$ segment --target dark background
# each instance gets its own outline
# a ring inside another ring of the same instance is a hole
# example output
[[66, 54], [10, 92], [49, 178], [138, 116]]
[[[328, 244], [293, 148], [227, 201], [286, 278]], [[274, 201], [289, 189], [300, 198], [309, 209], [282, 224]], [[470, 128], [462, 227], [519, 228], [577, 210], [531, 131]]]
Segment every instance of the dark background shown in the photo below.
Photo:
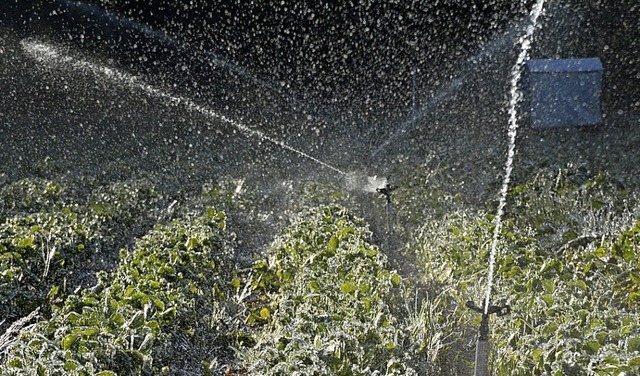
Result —
[[[247, 116], [268, 124], [291, 108], [352, 130], [401, 123], [411, 112], [414, 68], [418, 104], [442, 91], [461, 71], [477, 69], [468, 63], [499, 35], [512, 28], [527, 16], [535, 1], [473, 1], [463, 0], [429, 1], [253, 1], [88, 0], [83, 2], [67, 0], [3, 0], [1, 7], [0, 23], [27, 37], [46, 37], [78, 48], [86, 54], [145, 77], [150, 83], [171, 88], [172, 92], [186, 92], [189, 96], [218, 109], [223, 107], [228, 115], [249, 122]], [[600, 57], [605, 67], [605, 108], [637, 109], [640, 96], [640, 9], [635, 0], [607, 1], [547, 1], [546, 9], [565, 12], [542, 17], [531, 54], [532, 58]], [[563, 18], [580, 18], [580, 29], [556, 24]], [[554, 18], [554, 25], [544, 25], [548, 18]]]
[[[246, 1], [90, 0], [83, 2], [67, 0], [5, 0], [0, 3], [0, 25], [23, 38], [49, 39], [56, 43], [70, 46], [91, 60], [141, 75], [144, 81], [173, 93], [182, 94], [250, 127], [257, 128], [296, 147], [344, 161], [344, 153], [364, 164], [369, 156], [379, 162], [380, 145], [401, 146], [389, 153], [401, 155], [409, 140], [419, 149], [418, 156], [435, 149], [425, 144], [467, 136], [480, 142], [473, 131], [501, 134], [505, 123], [510, 70], [518, 52], [518, 39], [534, 1], [322, 1]], [[640, 110], [640, 7], [635, 0], [608, 1], [548, 0], [534, 36], [530, 58], [600, 57], [604, 65], [603, 110], [605, 115], [624, 114]], [[412, 72], [415, 68], [416, 106], [422, 110], [420, 123], [412, 129], [403, 127], [412, 112]], [[47, 91], [34, 85], [29, 93], [30, 101], [49, 100]], [[8, 115], [18, 110], [22, 96], [3, 98]], [[76, 96], [66, 99], [81, 104], [88, 99]], [[499, 143], [479, 146], [504, 150]], [[2, 80], [11, 83], [8, 72]], [[318, 143], [311, 148], [310, 136]], [[361, 150], [362, 156], [355, 156], [355, 149]]]
[[[528, 12], [529, 5], [511, 1], [361, 1], [355, 2], [333, 1], [197, 1], [186, 2], [162, 0], [135, 1], [119, 0], [91, 0], [84, 3], [95, 8], [71, 1], [41, 1], [9, 0], [9, 9], [2, 21], [30, 35], [36, 32], [82, 47], [93, 55], [103, 55], [134, 71], [145, 73], [164, 73], [162, 80], [172, 80], [189, 87], [191, 81], [220, 83], [220, 77], [212, 73], [212, 55], [233, 65], [312, 106], [361, 114], [385, 116], [401, 107], [404, 112], [408, 106], [412, 68], [418, 68], [418, 83], [424, 88], [452, 74], [462, 58], [478, 51], [492, 35], [503, 30]], [[151, 36], [140, 32], [141, 25], [162, 33]], [[172, 42], [158, 40], [160, 34], [171, 37]]]
[[[107, 181], [146, 177], [169, 192], [199, 191], [204, 183], [220, 176], [243, 177], [266, 196], [281, 189], [284, 203], [289, 201], [286, 181], [326, 179], [332, 183], [341, 176], [309, 158], [226, 123], [117, 82], [83, 70], [38, 63], [21, 46], [25, 40], [42, 41], [74, 59], [93, 62], [98, 66], [119, 67], [167, 93], [180, 94], [212, 110], [345, 171], [357, 171], [368, 176], [391, 176], [391, 182], [414, 174], [416, 166], [447, 167], [453, 191], [482, 208], [496, 197], [506, 154], [510, 75], [533, 1], [517, 2], [462, 1], [386, 2], [365, 1], [355, 2], [207, 2], [139, 1], [1, 0], [0, 5], [0, 169], [0, 179], [13, 180], [24, 176], [97, 175]], [[604, 123], [593, 129], [530, 130], [523, 123], [518, 134], [514, 182], [526, 180], [540, 168], [562, 169], [569, 164], [580, 167], [587, 176], [604, 170], [628, 180], [637, 179], [640, 144], [640, 26], [640, 7], [635, 0], [610, 1], [548, 0], [534, 36], [530, 58], [600, 57], [604, 66], [603, 105]], [[420, 118], [411, 124], [412, 74], [414, 68]]]

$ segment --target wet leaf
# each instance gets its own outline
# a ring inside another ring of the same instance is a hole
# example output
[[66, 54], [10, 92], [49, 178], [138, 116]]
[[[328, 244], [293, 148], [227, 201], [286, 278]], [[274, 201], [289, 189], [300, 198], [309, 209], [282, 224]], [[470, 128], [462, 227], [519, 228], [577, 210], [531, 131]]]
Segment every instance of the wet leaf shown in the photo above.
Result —
[[72, 348], [77, 342], [78, 340], [78, 336], [74, 334], [68, 334], [70, 335], [65, 336], [62, 341], [62, 349], [64, 350], [68, 350]]
[[350, 294], [356, 291], [357, 291], [358, 288], [356, 284], [352, 281], [349, 281], [342, 283], [340, 287], [343, 294]]

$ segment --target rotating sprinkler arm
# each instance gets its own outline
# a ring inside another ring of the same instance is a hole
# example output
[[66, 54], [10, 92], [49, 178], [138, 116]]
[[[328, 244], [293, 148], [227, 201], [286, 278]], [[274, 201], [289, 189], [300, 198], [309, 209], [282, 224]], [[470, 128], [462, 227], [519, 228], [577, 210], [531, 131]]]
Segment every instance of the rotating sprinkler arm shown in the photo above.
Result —
[[376, 188], [376, 192], [381, 193], [386, 199], [388, 204], [391, 202], [391, 192], [397, 189], [399, 187], [395, 186], [391, 186], [388, 182], [382, 187]]
[[484, 312], [484, 304], [480, 307], [476, 306], [473, 301], [468, 301], [466, 304], [467, 307], [481, 314], [482, 317], [479, 329], [476, 347], [475, 367], [474, 376], [488, 376], [489, 374], [488, 370], [489, 348], [489, 315], [494, 314], [499, 317], [509, 314], [511, 310], [510, 306], [489, 306], [487, 312]]
[[376, 191], [384, 196], [386, 200], [387, 229], [387, 230], [390, 235], [393, 231], [392, 220], [393, 213], [392, 215], [392, 209], [391, 192], [399, 187], [393, 186], [388, 182], [387, 178], [385, 184], [386, 185], [376, 188]]
[[476, 306], [473, 301], [467, 301], [465, 305], [469, 308], [483, 315], [483, 316], [487, 316], [491, 314], [495, 314], [499, 317], [505, 316], [511, 312], [511, 308], [509, 305], [501, 306], [490, 305], [487, 312], [485, 313], [483, 308], [481, 308], [485, 306], [480, 307]]

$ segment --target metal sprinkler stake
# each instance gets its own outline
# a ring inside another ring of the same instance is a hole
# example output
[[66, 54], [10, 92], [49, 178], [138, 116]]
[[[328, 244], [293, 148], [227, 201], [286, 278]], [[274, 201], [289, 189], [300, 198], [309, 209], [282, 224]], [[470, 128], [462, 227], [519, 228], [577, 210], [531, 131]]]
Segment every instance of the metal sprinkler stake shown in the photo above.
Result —
[[488, 366], [489, 358], [489, 314], [495, 314], [499, 317], [510, 313], [510, 306], [489, 306], [488, 311], [485, 313], [483, 308], [484, 304], [480, 307], [476, 306], [472, 300], [465, 303], [467, 307], [483, 315], [482, 316], [476, 345], [475, 364], [474, 376], [489, 376]]
[[376, 191], [382, 194], [386, 199], [387, 228], [389, 234], [391, 234], [393, 230], [392, 224], [393, 220], [392, 206], [391, 197], [391, 192], [397, 188], [396, 186], [392, 186], [387, 182], [386, 185], [382, 187], [377, 188]]

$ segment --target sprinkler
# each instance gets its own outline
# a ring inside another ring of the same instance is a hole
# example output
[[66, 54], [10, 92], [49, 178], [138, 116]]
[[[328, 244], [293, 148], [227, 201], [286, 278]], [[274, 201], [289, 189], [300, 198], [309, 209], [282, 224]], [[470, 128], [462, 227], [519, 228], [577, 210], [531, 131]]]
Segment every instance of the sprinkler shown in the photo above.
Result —
[[392, 211], [391, 196], [391, 192], [398, 188], [397, 186], [393, 186], [389, 183], [387, 178], [384, 185], [377, 188], [376, 187], [376, 191], [384, 196], [386, 200], [387, 227], [388, 233], [392, 233], [393, 230], [392, 225]]
[[392, 217], [391, 192], [399, 187], [390, 185], [388, 177], [369, 176], [365, 174], [357, 172], [351, 172], [346, 175], [345, 181], [347, 189], [351, 191], [360, 191], [372, 193], [379, 193], [385, 198], [386, 202], [387, 229], [388, 233], [392, 233]]
[[[466, 307], [471, 309], [481, 314], [482, 315], [476, 347], [475, 364], [474, 376], [488, 376], [489, 344], [489, 315], [494, 314], [499, 317], [509, 314], [511, 311], [510, 305], [500, 306], [489, 305], [485, 302], [481, 307], [475, 305], [473, 301], [466, 302]], [[485, 307], [489, 308], [485, 311]]]

